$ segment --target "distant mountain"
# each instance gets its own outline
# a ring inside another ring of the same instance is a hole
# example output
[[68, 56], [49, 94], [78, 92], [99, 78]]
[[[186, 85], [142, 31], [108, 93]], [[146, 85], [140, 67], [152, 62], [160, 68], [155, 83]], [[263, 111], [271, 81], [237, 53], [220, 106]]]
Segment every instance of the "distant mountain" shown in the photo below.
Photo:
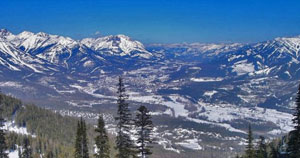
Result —
[[[286, 38], [277, 38], [274, 40], [245, 46], [239, 50], [227, 54], [223, 57], [223, 62], [229, 64], [226, 66], [230, 66], [238, 73], [240, 67], [246, 67], [254, 73], [258, 74], [261, 73], [272, 74], [273, 76], [277, 75], [285, 79], [290, 79], [294, 77], [299, 78], [300, 73], [298, 68], [300, 67], [299, 63], [300, 55], [299, 57], [300, 43], [300, 37]], [[243, 71], [247, 73], [247, 70]], [[241, 65], [244, 64], [244, 66]]]
[[189, 60], [194, 60], [198, 61], [200, 60], [203, 62], [209, 58], [214, 58], [223, 54], [224, 53], [232, 51], [237, 50], [244, 46], [244, 44], [236, 43], [230, 43], [226, 44], [224, 43], [216, 44], [212, 43], [208, 44], [202, 43], [195, 43], [187, 44], [189, 43], [184, 43], [182, 44], [149, 44], [147, 48], [152, 51], [160, 52], [164, 52], [164, 55], [169, 58], [173, 58]]
[[155, 136], [164, 149], [174, 152], [200, 152], [212, 150], [234, 152], [243, 149], [244, 138], [249, 122], [253, 125], [254, 133], [271, 138], [287, 133], [293, 126], [291, 120], [295, 94], [299, 83], [300, 75], [300, 36], [284, 38], [249, 44], [232, 43], [210, 44], [195, 43], [189, 44], [150, 44], [145, 46], [140, 42], [123, 35], [110, 36], [77, 40], [62, 36], [40, 33], [22, 32], [16, 36], [3, 28], [0, 32], [0, 87], [5, 92], [27, 101], [51, 108], [66, 115], [77, 116], [84, 112], [86, 117], [102, 112], [111, 115], [115, 113], [116, 86], [118, 76], [123, 76], [126, 83], [130, 104], [133, 110], [142, 104], [147, 105], [152, 112], [157, 127]]
[[[0, 32], [1, 50], [2, 56], [7, 56], [2, 59], [8, 69], [13, 70], [20, 70], [20, 66], [26, 69], [28, 68], [36, 72], [42, 72], [49, 69], [49, 65], [58, 66], [70, 70], [76, 69], [81, 70], [87, 69], [92, 71], [103, 63], [108, 62], [109, 58], [117, 56], [121, 57], [150, 59], [153, 55], [145, 49], [142, 43], [132, 40], [128, 37], [123, 35], [111, 36], [103, 37], [95, 39], [91, 38], [84, 39], [80, 41], [77, 41], [70, 38], [56, 35], [52, 35], [41, 32], [35, 34], [31, 32], [25, 31], [17, 35], [11, 33], [5, 29], [1, 29]], [[15, 58], [13, 62], [5, 61], [10, 58]], [[40, 63], [39, 68], [33, 63], [38, 62]], [[20, 58], [25, 55], [26, 59]]]
[[148, 59], [152, 57], [153, 55], [145, 49], [144, 45], [141, 42], [132, 40], [127, 36], [123, 35], [117, 35], [115, 36], [109, 36], [97, 38], [88, 38], [81, 40], [81, 43], [95, 51], [106, 53], [103, 55], [118, 56], [122, 56], [139, 57]]

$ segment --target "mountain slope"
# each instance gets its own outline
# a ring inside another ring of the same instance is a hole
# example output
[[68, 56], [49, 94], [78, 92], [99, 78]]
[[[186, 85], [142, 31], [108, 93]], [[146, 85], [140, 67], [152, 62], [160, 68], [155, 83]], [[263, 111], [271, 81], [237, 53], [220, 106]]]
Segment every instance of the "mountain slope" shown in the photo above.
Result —
[[[43, 72], [43, 70], [48, 70], [48, 65], [54, 65], [60, 67], [55, 70], [63, 69], [67, 69], [70, 71], [94, 72], [99, 66], [103, 66], [103, 63], [118, 63], [123, 64], [122, 60], [123, 56], [127, 60], [138, 60], [138, 58], [146, 59], [150, 59], [153, 55], [145, 49], [142, 43], [132, 40], [128, 37], [123, 35], [111, 36], [103, 37], [95, 39], [90, 38], [77, 41], [70, 38], [56, 35], [50, 35], [42, 32], [36, 33], [25, 31], [17, 35], [14, 35], [5, 29], [1, 29], [0, 31], [1, 49], [2, 54], [8, 54], [13, 57], [2, 58], [2, 65], [6, 65], [9, 69], [18, 71], [20, 68], [16, 67], [16, 65], [27, 65], [24, 67], [29, 67], [36, 72]], [[34, 63], [29, 63], [32, 62], [39, 62], [39, 69], [35, 68]], [[12, 61], [4, 61], [9, 59], [14, 57], [13, 66]], [[114, 59], [114, 57], [120, 57], [120, 59]], [[25, 55], [24, 59], [20, 58]]]
[[152, 57], [152, 54], [146, 50], [141, 42], [131, 40], [128, 36], [122, 35], [117, 35], [115, 36], [109, 36], [97, 38], [87, 38], [80, 41], [88, 47], [98, 52], [103, 52], [105, 56], [106, 55], [113, 56], [122, 56], [139, 57], [143, 58], [148, 59]]

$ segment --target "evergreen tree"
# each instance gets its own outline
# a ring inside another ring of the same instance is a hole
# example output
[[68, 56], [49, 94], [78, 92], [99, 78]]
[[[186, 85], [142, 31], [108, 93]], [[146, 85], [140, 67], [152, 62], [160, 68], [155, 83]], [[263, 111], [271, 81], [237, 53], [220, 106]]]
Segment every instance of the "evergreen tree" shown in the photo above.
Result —
[[145, 158], [152, 154], [150, 150], [151, 146], [150, 145], [152, 142], [151, 133], [153, 129], [153, 124], [151, 120], [151, 114], [150, 116], [149, 111], [145, 106], [141, 106], [138, 110], [136, 116], [135, 124], [137, 132], [136, 134], [138, 139], [137, 140], [137, 145], [138, 143], [137, 149], [138, 147], [138, 152], [141, 158]]
[[109, 146], [109, 141], [106, 130], [105, 129], [105, 123], [103, 119], [103, 116], [99, 116], [98, 123], [98, 125], [95, 131], [97, 134], [96, 138], [95, 139], [96, 149], [96, 153], [94, 154], [95, 158], [109, 158], [110, 151]]
[[22, 154], [20, 146], [18, 149], [18, 157], [21, 158], [22, 158]]
[[37, 152], [37, 153], [42, 154], [42, 143], [40, 139], [38, 139]]
[[54, 154], [53, 154], [52, 150], [51, 150], [47, 152], [46, 157], [47, 158], [54, 158]]
[[78, 121], [77, 128], [76, 136], [75, 145], [75, 152], [74, 154], [75, 158], [82, 158], [82, 137], [81, 122]]
[[3, 128], [4, 126], [5, 121], [3, 117], [2, 116], [3, 114], [2, 113], [3, 109], [2, 111], [2, 106], [4, 106], [3, 103], [3, 99], [1, 93], [1, 89], [0, 92], [0, 158], [8, 158], [8, 153], [7, 155], [6, 150], [8, 150], [8, 149], [5, 139], [5, 133]]
[[269, 156], [269, 158], [279, 158], [278, 153], [278, 149], [273, 142], [272, 144], [271, 142], [270, 148], [271, 148]]
[[255, 158], [255, 153], [253, 145], [253, 138], [251, 126], [249, 123], [248, 135], [247, 139], [246, 154], [246, 158]]
[[81, 118], [82, 124], [82, 141], [83, 153], [83, 157], [81, 158], [89, 158], [88, 146], [88, 142], [86, 125], [85, 120], [84, 122]]
[[78, 123], [76, 135], [75, 146], [75, 152], [74, 154], [75, 158], [89, 158], [88, 145], [88, 143], [86, 131], [86, 126], [85, 122], [81, 117], [81, 119]]
[[24, 158], [32, 158], [32, 150], [29, 139], [28, 137], [25, 137], [23, 143], [23, 147], [21, 157]]
[[119, 77], [118, 89], [117, 91], [118, 95], [117, 104], [118, 106], [117, 117], [115, 118], [117, 122], [117, 131], [116, 144], [116, 148], [118, 151], [117, 158], [123, 158], [136, 157], [136, 152], [135, 154], [133, 142], [130, 137], [130, 130], [132, 126], [132, 121], [128, 103], [126, 101], [128, 97], [126, 94], [125, 88], [122, 77]]
[[298, 90], [296, 100], [296, 103], [295, 101], [296, 107], [295, 112], [293, 116], [294, 117], [293, 120], [292, 120], [295, 125], [294, 128], [295, 130], [292, 131], [290, 135], [290, 140], [288, 144], [289, 157], [292, 158], [299, 158], [300, 156], [300, 84]]
[[267, 154], [268, 156], [267, 151], [267, 145], [265, 143], [265, 138], [262, 136], [260, 136], [260, 139], [257, 152], [256, 158], [267, 158]]

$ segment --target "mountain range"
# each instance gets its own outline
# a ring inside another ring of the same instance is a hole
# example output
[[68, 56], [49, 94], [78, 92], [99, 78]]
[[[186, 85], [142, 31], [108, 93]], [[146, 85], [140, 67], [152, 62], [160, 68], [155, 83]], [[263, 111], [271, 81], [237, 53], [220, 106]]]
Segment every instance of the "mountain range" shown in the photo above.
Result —
[[[141, 104], [145, 104], [152, 111], [153, 119], [157, 127], [155, 136], [158, 143], [166, 149], [176, 153], [190, 153], [214, 150], [233, 152], [237, 152], [243, 149], [245, 135], [249, 122], [253, 125], [254, 133], [271, 138], [285, 134], [292, 129], [292, 110], [300, 76], [300, 36], [290, 37], [284, 37], [262, 42], [248, 44], [234, 43], [215, 43], [149, 44], [145, 45], [124, 35], [109, 36], [77, 40], [67, 37], [42, 33], [34, 33], [26, 31], [16, 35], [5, 29], [0, 29], [0, 87], [5, 92], [22, 99], [59, 112], [64, 115], [81, 116], [91, 119], [99, 112], [109, 114], [113, 117], [115, 113], [116, 87], [118, 76], [122, 76], [127, 86], [131, 108], [135, 109]], [[111, 125], [109, 131], [114, 132], [114, 120], [108, 118], [107, 122]]]

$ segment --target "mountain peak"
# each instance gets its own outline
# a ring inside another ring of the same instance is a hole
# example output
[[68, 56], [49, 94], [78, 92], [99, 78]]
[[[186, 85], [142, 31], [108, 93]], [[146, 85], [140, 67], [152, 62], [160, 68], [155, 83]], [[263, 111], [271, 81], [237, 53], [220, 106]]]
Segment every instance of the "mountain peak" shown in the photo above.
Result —
[[34, 33], [28, 31], [24, 31], [20, 33], [17, 35], [17, 36], [22, 39], [27, 38], [34, 35]]
[[6, 29], [0, 29], [0, 36], [8, 36], [13, 34]]
[[130, 37], [122, 34], [117, 34], [119, 35], [112, 36], [115, 38], [129, 40], [131, 40]]
[[152, 54], [146, 50], [144, 46], [141, 42], [134, 40], [127, 36], [122, 34], [118, 34], [120, 35], [112, 35], [103, 37], [93, 38], [88, 38], [81, 40], [81, 43], [91, 48], [96, 51], [106, 52], [108, 55], [127, 56], [149, 58], [153, 55]]
[[277, 38], [274, 40], [272, 41], [274, 42], [279, 46], [280, 46], [281, 49], [279, 49], [283, 52], [287, 52], [293, 54], [295, 54], [291, 52], [296, 52], [296, 53], [298, 57], [298, 53], [300, 49], [300, 36], [296, 36], [292, 37], [285, 37]]
[[49, 34], [43, 32], [39, 32], [35, 35], [42, 37], [49, 37]]
[[122, 34], [117, 34], [119, 35], [111, 35], [105, 36], [94, 38], [87, 38], [82, 40], [90, 39], [88, 40], [101, 41], [119, 41], [124, 40], [129, 41], [133, 41], [130, 37]]
[[300, 42], [300, 35], [296, 36], [290, 37], [279, 37], [275, 38], [275, 41], [296, 41]]

